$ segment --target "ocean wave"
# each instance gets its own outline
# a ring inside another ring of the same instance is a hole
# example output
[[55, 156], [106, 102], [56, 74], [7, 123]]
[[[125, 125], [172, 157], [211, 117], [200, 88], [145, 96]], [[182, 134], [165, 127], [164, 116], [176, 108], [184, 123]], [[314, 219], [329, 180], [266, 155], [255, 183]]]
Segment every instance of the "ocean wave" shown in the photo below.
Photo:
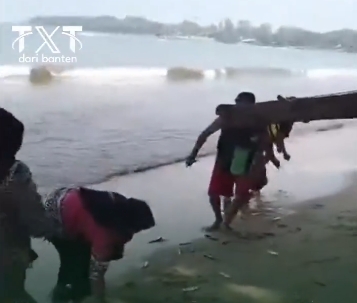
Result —
[[[251, 67], [243, 68], [229, 67], [213, 69], [202, 69], [183, 67], [160, 68], [152, 67], [114, 67], [92, 68], [78, 68], [63, 66], [51, 66], [50, 69], [56, 78], [66, 80], [76, 80], [100, 84], [114, 82], [136, 82], [169, 81], [184, 81], [225, 80], [239, 79], [252, 77], [269, 78], [306, 77], [313, 78], [340, 77], [357, 77], [357, 69], [319, 69], [301, 70], [267, 67]], [[16, 79], [19, 81], [27, 81], [32, 67], [27, 65], [0, 65], [0, 79], [11, 80]]]

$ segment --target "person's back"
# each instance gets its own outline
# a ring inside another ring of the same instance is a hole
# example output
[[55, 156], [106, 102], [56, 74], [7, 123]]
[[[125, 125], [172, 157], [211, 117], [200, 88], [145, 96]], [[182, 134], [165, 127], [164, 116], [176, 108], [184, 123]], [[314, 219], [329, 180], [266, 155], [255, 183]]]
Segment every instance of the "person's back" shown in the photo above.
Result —
[[5, 276], [5, 282], [1, 281], [0, 290], [7, 290], [0, 295], [7, 297], [10, 301], [27, 302], [34, 301], [27, 293], [24, 287], [26, 271], [29, 265], [38, 255], [31, 249], [31, 237], [44, 237], [53, 231], [51, 221], [46, 218], [44, 208], [41, 202], [41, 197], [38, 193], [30, 171], [23, 162], [16, 160], [16, 155], [22, 145], [24, 126], [22, 122], [17, 119], [9, 112], [0, 107], [0, 202], [2, 226], [1, 227], [1, 248], [6, 247], [6, 250], [2, 251], [2, 262], [4, 262], [0, 268], [0, 275], [2, 280]]

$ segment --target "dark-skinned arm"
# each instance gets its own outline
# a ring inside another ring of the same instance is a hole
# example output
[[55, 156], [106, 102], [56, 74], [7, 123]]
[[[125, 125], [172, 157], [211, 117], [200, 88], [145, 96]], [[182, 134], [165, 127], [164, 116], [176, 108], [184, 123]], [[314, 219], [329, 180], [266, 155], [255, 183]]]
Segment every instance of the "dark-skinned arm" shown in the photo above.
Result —
[[[209, 137], [221, 129], [221, 120], [218, 116], [206, 129], [204, 129], [198, 137], [194, 146], [190, 154], [189, 158], [192, 162], [196, 158], [200, 150], [205, 143]], [[189, 165], [193, 163], [187, 163], [188, 161], [186, 163]]]

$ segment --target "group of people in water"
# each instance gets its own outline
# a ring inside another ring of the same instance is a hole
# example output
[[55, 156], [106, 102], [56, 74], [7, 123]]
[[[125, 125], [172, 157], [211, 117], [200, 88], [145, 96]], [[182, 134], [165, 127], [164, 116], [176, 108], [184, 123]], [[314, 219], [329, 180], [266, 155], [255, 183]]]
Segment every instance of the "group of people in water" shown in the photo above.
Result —
[[[51, 297], [53, 303], [68, 302], [80, 302], [88, 296], [93, 296], [98, 303], [105, 302], [105, 283], [104, 276], [110, 261], [123, 259], [125, 244], [129, 242], [135, 234], [155, 226], [155, 220], [151, 209], [147, 202], [135, 198], [127, 197], [115, 192], [93, 190], [85, 187], [68, 187], [56, 189], [44, 198], [39, 194], [29, 167], [23, 162], [18, 160], [16, 156], [22, 145], [25, 127], [14, 115], [0, 107], [0, 272], [0, 302], [13, 303], [32, 303], [36, 302], [25, 289], [26, 271], [38, 257], [31, 245], [31, 238], [41, 238], [51, 242], [59, 254], [60, 266], [56, 284], [52, 292]], [[271, 161], [278, 169], [281, 164], [274, 154], [273, 143], [286, 160], [290, 159], [284, 144], [284, 139], [288, 137], [293, 125], [288, 123], [277, 124], [262, 128], [221, 128], [221, 121], [218, 117], [200, 134], [192, 151], [186, 160], [186, 165], [190, 166], [195, 162], [199, 151], [209, 136], [216, 132], [221, 131], [217, 147], [217, 154], [208, 191], [210, 201], [215, 217], [215, 222], [207, 229], [216, 230], [223, 226], [229, 229], [237, 212], [247, 206], [253, 192], [261, 190], [267, 183], [266, 164]], [[255, 95], [249, 92], [241, 92], [235, 100], [236, 104], [255, 104]], [[221, 212], [221, 197], [224, 197], [224, 217]]]

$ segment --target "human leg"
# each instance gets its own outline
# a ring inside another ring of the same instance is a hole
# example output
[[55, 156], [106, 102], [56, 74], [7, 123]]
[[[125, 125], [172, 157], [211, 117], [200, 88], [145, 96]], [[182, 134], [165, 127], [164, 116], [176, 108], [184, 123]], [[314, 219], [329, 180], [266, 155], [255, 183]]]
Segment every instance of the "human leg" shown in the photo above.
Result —
[[[58, 274], [57, 281], [56, 285], [52, 293], [52, 302], [67, 302], [72, 300], [74, 282], [79, 276], [78, 272], [85, 272], [84, 265], [82, 259], [83, 257], [78, 248], [79, 245], [77, 241], [70, 240], [56, 237], [49, 240], [55, 247], [59, 255], [60, 261], [60, 266]], [[89, 264], [87, 269], [88, 271]]]
[[75, 258], [72, 259], [72, 267], [77, 269], [72, 275], [72, 279], [71, 283], [72, 287], [71, 297], [74, 302], [79, 302], [83, 301], [86, 297], [91, 295], [91, 287], [89, 277], [89, 273], [91, 254], [91, 248], [89, 244], [82, 242], [78, 242], [76, 246], [75, 253]]
[[208, 191], [209, 199], [211, 206], [215, 216], [215, 220], [213, 224], [207, 230], [215, 230], [219, 228], [223, 220], [221, 210], [221, 201], [220, 197], [222, 196], [227, 197], [231, 197], [233, 194], [234, 181], [234, 177], [228, 172], [226, 172], [220, 167], [219, 163], [216, 162], [213, 169]]
[[236, 178], [235, 191], [235, 195], [230, 208], [227, 213], [224, 223], [225, 227], [229, 229], [232, 222], [236, 216], [238, 212], [238, 211], [247, 206], [251, 197], [251, 191], [254, 185], [254, 181], [250, 177], [246, 176], [241, 176]]

